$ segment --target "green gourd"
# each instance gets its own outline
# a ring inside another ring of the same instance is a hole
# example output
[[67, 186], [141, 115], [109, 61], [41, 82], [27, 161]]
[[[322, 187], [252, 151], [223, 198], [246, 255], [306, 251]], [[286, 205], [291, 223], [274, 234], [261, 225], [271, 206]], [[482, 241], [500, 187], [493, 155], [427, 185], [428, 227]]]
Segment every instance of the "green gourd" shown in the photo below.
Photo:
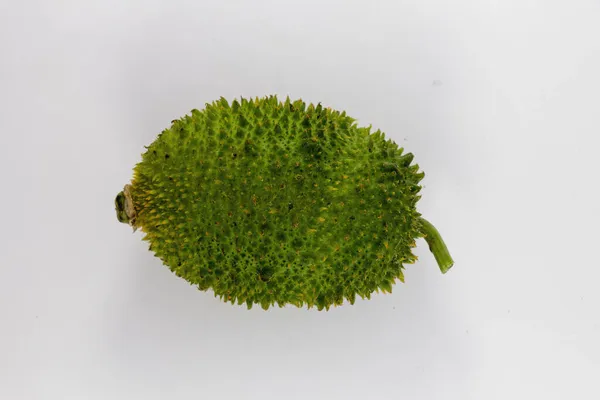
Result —
[[453, 261], [439, 233], [416, 209], [423, 175], [413, 157], [379, 131], [372, 132], [370, 127], [360, 127], [345, 113], [302, 101], [280, 100], [274, 95], [261, 98], [227, 100], [222, 98], [175, 121], [150, 144], [135, 167], [132, 180], [117, 196], [115, 202], [118, 220], [142, 231], [151, 251], [174, 273], [203, 291], [211, 289], [217, 297], [234, 304], [259, 305], [266, 309], [276, 304], [314, 307], [321, 310], [347, 302], [354, 304], [356, 297], [369, 298], [373, 292], [390, 292], [397, 279], [404, 282], [403, 267], [416, 261], [412, 251], [418, 238], [425, 238], [443, 274], [452, 267]]

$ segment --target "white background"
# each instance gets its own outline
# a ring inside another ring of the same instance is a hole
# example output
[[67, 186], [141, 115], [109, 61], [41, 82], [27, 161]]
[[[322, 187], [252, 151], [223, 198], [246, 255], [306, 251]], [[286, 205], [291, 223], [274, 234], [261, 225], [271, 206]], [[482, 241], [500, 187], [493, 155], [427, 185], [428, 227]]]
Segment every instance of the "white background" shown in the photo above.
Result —
[[[0, 398], [5, 399], [451, 399], [599, 399], [600, 355], [599, 167], [600, 99], [600, 4], [597, 0], [553, 1], [511, 0], [415, 1], [55, 1], [1, 1], [0, 6], [0, 174], [1, 178], [0, 271]], [[250, 310], [226, 304], [178, 279], [152, 255], [138, 233], [117, 222], [113, 202], [145, 148], [170, 121], [219, 97], [260, 96], [268, 94], [287, 95], [345, 110], [361, 124], [379, 128], [412, 153], [426, 175], [420, 211], [440, 229], [457, 264], [446, 276], [440, 273], [424, 241], [418, 241], [419, 263], [407, 267], [405, 284], [396, 284], [393, 293], [324, 312], [295, 308]]]

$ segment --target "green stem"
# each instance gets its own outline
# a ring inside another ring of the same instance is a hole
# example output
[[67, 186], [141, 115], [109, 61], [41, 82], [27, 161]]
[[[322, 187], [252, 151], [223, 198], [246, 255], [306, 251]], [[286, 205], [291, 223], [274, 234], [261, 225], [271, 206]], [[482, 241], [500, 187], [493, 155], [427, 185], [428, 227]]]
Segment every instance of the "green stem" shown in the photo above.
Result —
[[455, 264], [438, 230], [429, 222], [423, 218], [420, 218], [422, 228], [422, 232], [431, 252], [432, 252], [442, 273], [444, 274]]

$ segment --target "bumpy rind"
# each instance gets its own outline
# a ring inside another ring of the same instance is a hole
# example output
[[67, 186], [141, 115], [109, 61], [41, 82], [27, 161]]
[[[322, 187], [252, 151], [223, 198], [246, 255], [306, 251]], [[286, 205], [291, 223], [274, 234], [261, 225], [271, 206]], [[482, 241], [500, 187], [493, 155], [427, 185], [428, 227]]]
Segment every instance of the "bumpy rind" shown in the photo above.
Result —
[[380, 131], [372, 132], [370, 127], [359, 127], [347, 114], [317, 105], [269, 97], [228, 101], [222, 98], [175, 121], [150, 145], [135, 168], [130, 190], [137, 216], [136, 226], [142, 230], [151, 250], [177, 275], [203, 290], [213, 289], [215, 295], [232, 303], [269, 307], [288, 304], [328, 309], [347, 300], [353, 304], [356, 297], [368, 298], [376, 291], [391, 292], [396, 279], [403, 281], [403, 265], [416, 261], [412, 251], [419, 234], [419, 214], [416, 209], [423, 173], [412, 163], [413, 155], [406, 153]]

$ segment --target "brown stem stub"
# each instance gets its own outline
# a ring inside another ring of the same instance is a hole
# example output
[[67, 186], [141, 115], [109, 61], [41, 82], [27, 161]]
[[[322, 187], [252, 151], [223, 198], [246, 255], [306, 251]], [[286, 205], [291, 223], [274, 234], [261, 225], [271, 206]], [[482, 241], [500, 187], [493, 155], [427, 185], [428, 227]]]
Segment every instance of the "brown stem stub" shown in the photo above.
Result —
[[137, 214], [134, 205], [131, 193], [131, 185], [127, 184], [124, 188], [123, 192], [125, 197], [124, 209], [126, 213], [129, 220], [129, 224], [134, 228], [134, 232], [137, 228], [135, 225]]

